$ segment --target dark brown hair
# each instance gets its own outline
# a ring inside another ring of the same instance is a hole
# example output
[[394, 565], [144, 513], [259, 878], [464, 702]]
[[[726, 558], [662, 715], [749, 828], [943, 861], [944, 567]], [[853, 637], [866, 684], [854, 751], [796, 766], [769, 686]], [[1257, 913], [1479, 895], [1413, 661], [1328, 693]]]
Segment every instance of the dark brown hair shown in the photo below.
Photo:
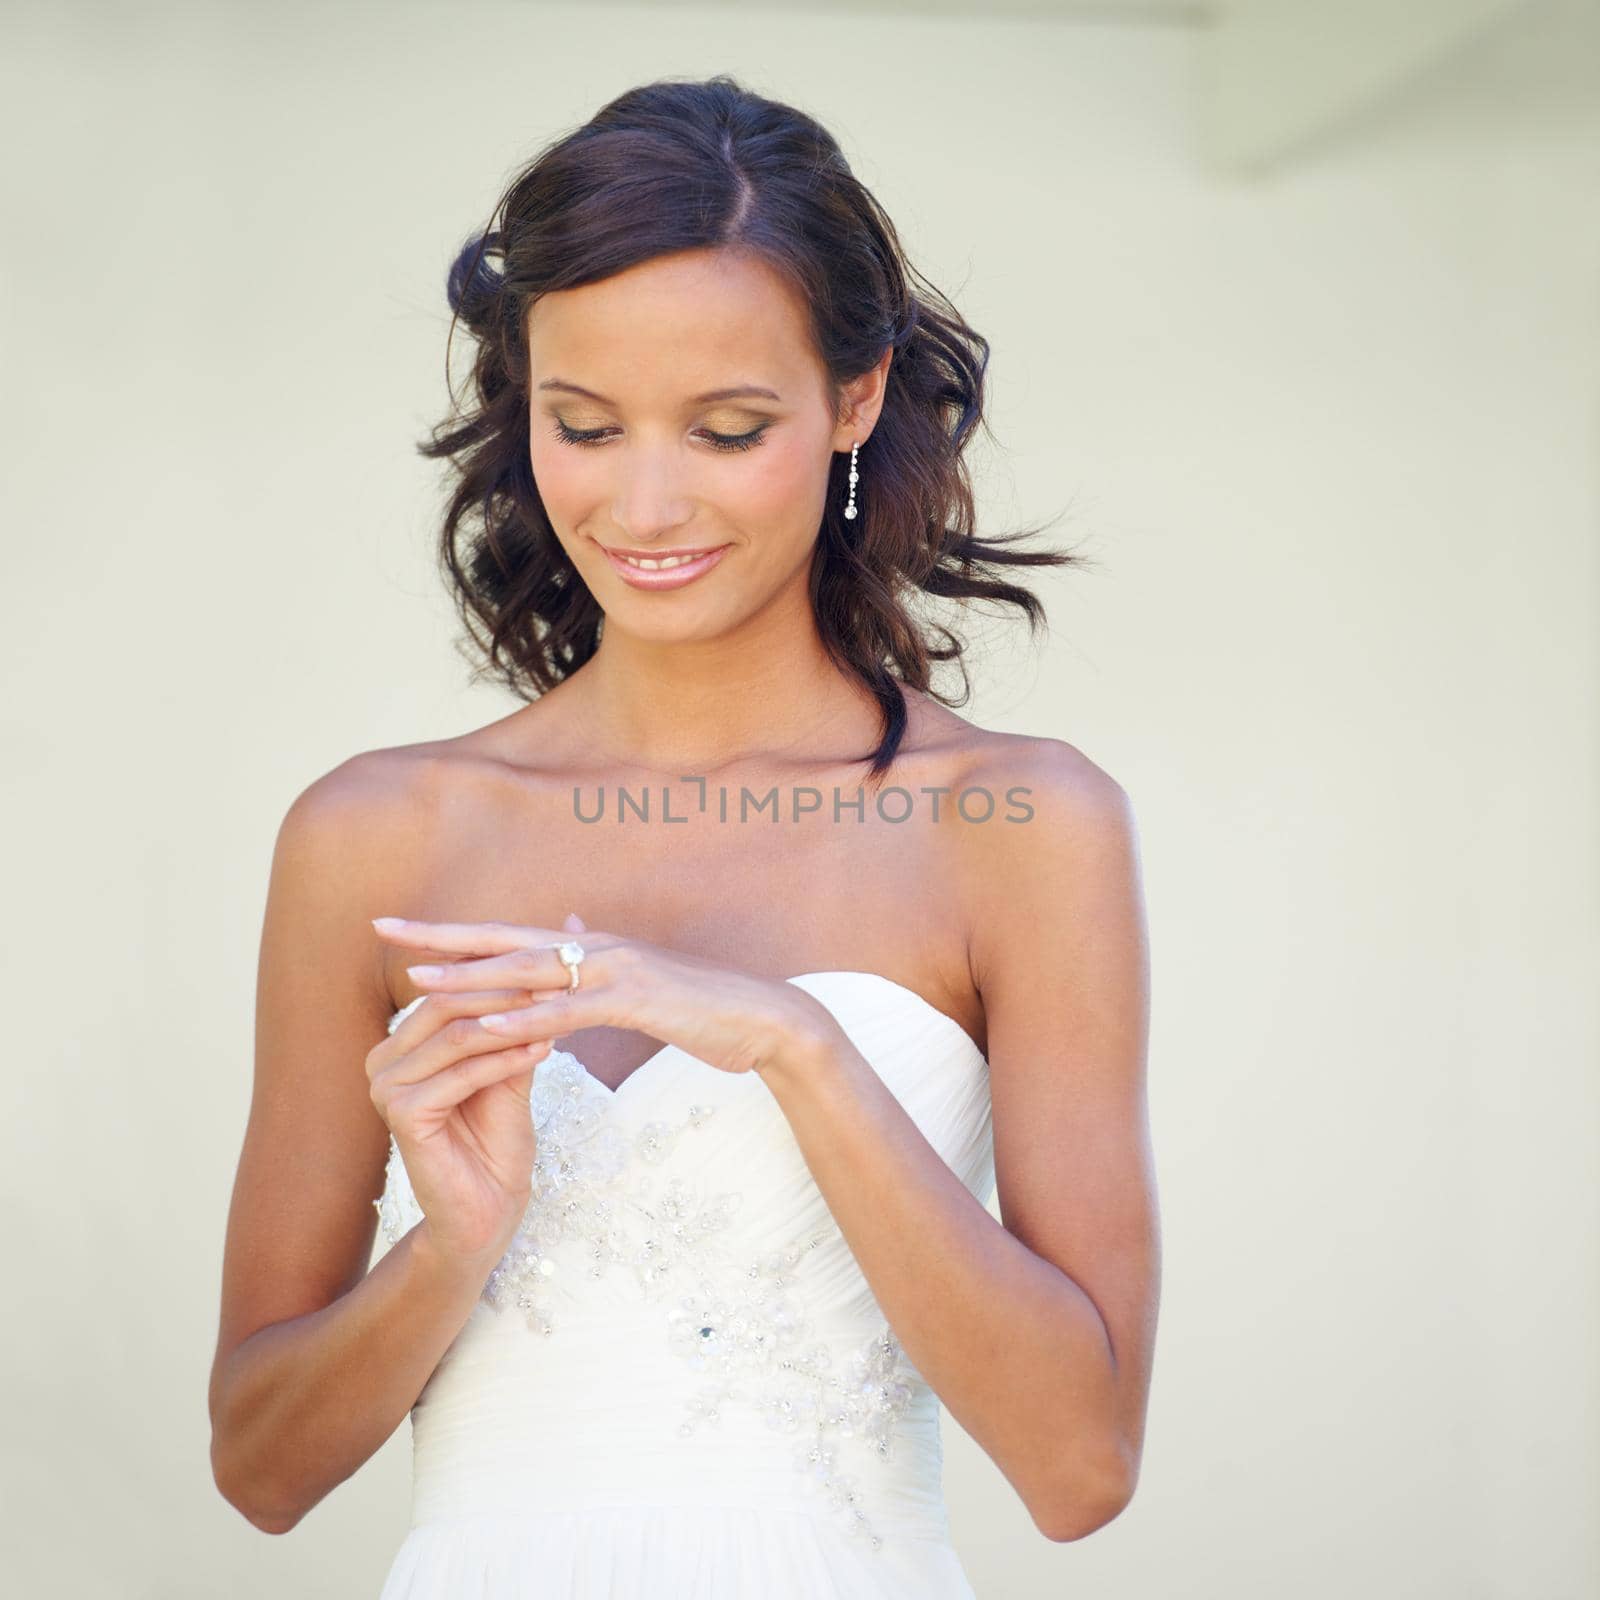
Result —
[[[811, 117], [720, 74], [702, 81], [661, 80], [628, 90], [539, 154], [508, 184], [485, 231], [470, 238], [448, 273], [449, 305], [476, 340], [472, 407], [464, 412], [452, 389], [453, 413], [418, 450], [451, 461], [455, 483], [443, 521], [439, 557], [483, 674], [495, 674], [523, 699], [535, 699], [593, 656], [604, 616], [555, 536], [531, 476], [526, 316], [540, 295], [601, 280], [659, 255], [707, 247], [746, 251], [785, 274], [809, 307], [814, 340], [839, 417], [842, 387], [894, 348], [880, 417], [859, 451], [858, 517], [842, 517], [849, 456], [836, 452], [810, 576], [810, 593], [821, 641], [836, 663], [871, 690], [885, 716], [869, 779], [886, 773], [906, 729], [906, 709], [896, 680], [957, 706], [970, 696], [962, 643], [948, 628], [916, 617], [907, 604], [922, 595], [1019, 607], [1035, 634], [1045, 621], [1038, 597], [1001, 576], [1005, 567], [1081, 564], [1076, 552], [1009, 548], [1038, 530], [978, 537], [964, 447], [980, 422], [989, 344], [907, 263], [891, 220], [851, 171], [834, 138]], [[930, 686], [930, 666], [949, 660], [961, 669], [962, 693], [942, 696]]]

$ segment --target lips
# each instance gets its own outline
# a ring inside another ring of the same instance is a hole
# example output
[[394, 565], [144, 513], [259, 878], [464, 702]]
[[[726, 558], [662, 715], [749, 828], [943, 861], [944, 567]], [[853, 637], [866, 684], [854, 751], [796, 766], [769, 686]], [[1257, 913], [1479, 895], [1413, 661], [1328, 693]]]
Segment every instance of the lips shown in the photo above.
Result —
[[644, 590], [677, 589], [695, 581], [718, 565], [731, 546], [701, 547], [673, 551], [657, 550], [636, 553], [639, 558], [655, 561], [670, 560], [674, 557], [688, 557], [668, 566], [643, 566], [638, 559], [628, 559], [632, 552], [623, 552], [601, 545], [601, 549], [616, 572], [633, 588]]
[[634, 551], [611, 547], [601, 546], [610, 554], [625, 560], [658, 562], [678, 558], [700, 556], [722, 547], [696, 547]]

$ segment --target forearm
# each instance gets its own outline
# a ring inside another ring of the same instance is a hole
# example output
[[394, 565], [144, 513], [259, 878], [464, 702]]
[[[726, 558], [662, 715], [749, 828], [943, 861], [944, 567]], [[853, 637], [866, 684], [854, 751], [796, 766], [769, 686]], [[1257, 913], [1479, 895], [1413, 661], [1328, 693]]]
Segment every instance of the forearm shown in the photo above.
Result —
[[1118, 1427], [1117, 1369], [1104, 1322], [1092, 1301], [1072, 1279], [1029, 1249], [990, 1215], [935, 1150], [865, 1058], [847, 1042], [762, 1069], [829, 1208], [908, 1358], [965, 1429], [995, 1460], [1041, 1527], [1054, 1538], [1078, 1537], [1115, 1515], [1126, 1492]]
[[212, 1463], [215, 1480], [227, 1500], [265, 1532], [285, 1532], [379, 1449], [399, 1425], [470, 1314], [494, 1263], [443, 1258], [435, 1254], [425, 1220], [405, 1234], [352, 1289], [319, 1310], [262, 1328], [241, 1342], [230, 1358], [213, 1419]]

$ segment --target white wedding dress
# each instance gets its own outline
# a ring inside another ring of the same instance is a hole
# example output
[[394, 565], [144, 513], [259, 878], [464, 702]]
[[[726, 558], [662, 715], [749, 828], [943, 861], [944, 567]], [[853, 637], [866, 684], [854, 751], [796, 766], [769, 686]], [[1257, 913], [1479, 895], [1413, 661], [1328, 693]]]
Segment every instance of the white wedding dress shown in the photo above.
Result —
[[[757, 1074], [727, 1074], [667, 1044], [612, 1092], [567, 1051], [554, 1050], [536, 1066], [530, 1105], [538, 1133], [532, 1196], [518, 1233], [412, 1408], [413, 1484], [410, 1530], [393, 1561], [379, 1600], [942, 1600], [974, 1593], [951, 1542], [942, 1489], [938, 1398], [908, 1362], [810, 1173], [777, 1101]], [[912, 990], [873, 972], [823, 971], [788, 979], [826, 1005], [938, 1153], [983, 1204], [994, 1191], [988, 1062], [962, 1027]], [[383, 1239], [391, 1246], [422, 1217], [394, 1142], [378, 1208]]]

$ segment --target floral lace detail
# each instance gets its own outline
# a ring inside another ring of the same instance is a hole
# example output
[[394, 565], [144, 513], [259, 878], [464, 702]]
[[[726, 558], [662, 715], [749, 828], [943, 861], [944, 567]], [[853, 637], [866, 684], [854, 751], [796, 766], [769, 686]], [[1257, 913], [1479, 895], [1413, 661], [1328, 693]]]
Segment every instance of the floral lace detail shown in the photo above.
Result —
[[[808, 1492], [820, 1493], [852, 1534], [877, 1550], [883, 1543], [861, 1507], [858, 1480], [840, 1461], [840, 1445], [860, 1439], [882, 1459], [892, 1454], [893, 1425], [911, 1404], [921, 1380], [885, 1322], [836, 1369], [829, 1343], [813, 1336], [802, 1303], [790, 1293], [805, 1256], [841, 1231], [832, 1223], [744, 1264], [723, 1248], [724, 1231], [743, 1200], [738, 1191], [707, 1195], [675, 1175], [658, 1186], [656, 1170], [684, 1134], [705, 1127], [717, 1108], [693, 1103], [678, 1122], [651, 1120], [630, 1134], [617, 1124], [616, 1101], [569, 1052], [553, 1049], [537, 1066], [529, 1098], [537, 1139], [530, 1200], [514, 1237], [484, 1286], [480, 1299], [500, 1310], [520, 1309], [530, 1329], [548, 1337], [555, 1328], [549, 1293], [560, 1266], [554, 1252], [562, 1242], [580, 1242], [589, 1276], [601, 1277], [614, 1267], [629, 1268], [650, 1300], [677, 1291], [665, 1315], [665, 1335], [688, 1369], [708, 1379], [688, 1401], [680, 1435], [719, 1423], [725, 1402], [753, 1407], [773, 1430], [798, 1437], [792, 1460]], [[385, 1238], [393, 1244], [421, 1218], [397, 1145], [392, 1138], [385, 1191], [375, 1202]]]
[[548, 1336], [555, 1325], [540, 1291], [557, 1266], [552, 1253], [562, 1240], [582, 1241], [590, 1277], [603, 1277], [613, 1264], [631, 1268], [645, 1293], [657, 1292], [674, 1271], [730, 1220], [743, 1197], [733, 1193], [703, 1198], [680, 1178], [670, 1178], [657, 1194], [655, 1178], [648, 1171], [629, 1188], [636, 1161], [648, 1169], [661, 1165], [683, 1133], [705, 1127], [716, 1107], [691, 1104], [680, 1122], [648, 1121], [629, 1138], [615, 1123], [611, 1099], [572, 1055], [552, 1051], [530, 1097], [539, 1138], [530, 1202], [518, 1232], [485, 1286], [484, 1297], [499, 1307], [518, 1306], [534, 1330]]
[[[824, 1340], [805, 1341], [806, 1320], [796, 1304], [781, 1292], [790, 1280], [770, 1266], [750, 1268], [748, 1277], [757, 1285], [732, 1299], [712, 1293], [685, 1296], [667, 1317], [673, 1344], [693, 1370], [710, 1370], [713, 1379], [686, 1403], [689, 1414], [678, 1430], [685, 1437], [704, 1424], [719, 1425], [722, 1403], [730, 1399], [756, 1408], [774, 1431], [803, 1435], [791, 1459], [810, 1491], [820, 1492], [850, 1533], [877, 1550], [883, 1543], [863, 1509], [857, 1476], [843, 1471], [838, 1459], [840, 1442], [861, 1437], [881, 1460], [892, 1457], [894, 1423], [909, 1408], [921, 1380], [886, 1323], [850, 1354], [842, 1372], [834, 1372], [832, 1351]], [[799, 1255], [792, 1250], [784, 1258], [791, 1266]]]
[[[615, 1264], [633, 1268], [642, 1289], [653, 1293], [731, 1219], [742, 1197], [735, 1193], [702, 1198], [678, 1177], [670, 1178], [657, 1195], [655, 1176], [648, 1171], [629, 1187], [639, 1162], [648, 1170], [663, 1163], [682, 1134], [705, 1126], [717, 1108], [691, 1104], [680, 1122], [648, 1121], [629, 1138], [611, 1116], [611, 1098], [571, 1053], [554, 1049], [537, 1065], [529, 1099], [537, 1138], [529, 1203], [508, 1247], [489, 1275], [479, 1298], [499, 1310], [520, 1309], [530, 1329], [548, 1337], [556, 1328], [549, 1289], [560, 1265], [554, 1252], [565, 1240], [581, 1243], [590, 1276], [601, 1277]], [[423, 1216], [412, 1192], [397, 1145], [392, 1136], [385, 1191], [375, 1202], [385, 1239], [392, 1245]]]

